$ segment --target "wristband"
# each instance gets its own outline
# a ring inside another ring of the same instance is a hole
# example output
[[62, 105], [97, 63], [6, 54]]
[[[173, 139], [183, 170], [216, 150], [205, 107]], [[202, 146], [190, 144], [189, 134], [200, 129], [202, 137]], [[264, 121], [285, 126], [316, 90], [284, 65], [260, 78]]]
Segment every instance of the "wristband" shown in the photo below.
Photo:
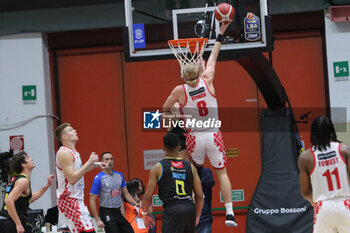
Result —
[[144, 212], [141, 208], [141, 212], [142, 216], [148, 215], [148, 212]]
[[216, 37], [216, 41], [222, 43], [224, 39], [224, 36], [222, 34], [218, 34], [217, 39]]

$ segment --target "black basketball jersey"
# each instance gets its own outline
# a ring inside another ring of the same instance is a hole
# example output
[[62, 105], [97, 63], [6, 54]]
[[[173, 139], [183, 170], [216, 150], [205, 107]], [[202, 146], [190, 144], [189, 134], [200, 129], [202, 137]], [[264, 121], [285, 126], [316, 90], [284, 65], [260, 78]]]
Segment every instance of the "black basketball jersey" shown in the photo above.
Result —
[[175, 158], [167, 157], [159, 162], [162, 168], [162, 172], [160, 177], [158, 181], [158, 191], [159, 197], [162, 201], [164, 207], [170, 203], [182, 201], [193, 203], [192, 195], [193, 185], [193, 173], [191, 165], [189, 162], [180, 158]]
[[[30, 193], [26, 196], [20, 196], [15, 202], [15, 206], [17, 213], [19, 217], [28, 215], [27, 214], [27, 211], [29, 207], [30, 201], [32, 196], [32, 192], [30, 187]], [[21, 178], [28, 178], [24, 175], [20, 174], [21, 175], [14, 176], [11, 180], [6, 189], [5, 199], [5, 201], [7, 197], [12, 190], [14, 186], [16, 181]], [[5, 203], [0, 213], [0, 215], [7, 216], [8, 216], [6, 204], [5, 206]]]

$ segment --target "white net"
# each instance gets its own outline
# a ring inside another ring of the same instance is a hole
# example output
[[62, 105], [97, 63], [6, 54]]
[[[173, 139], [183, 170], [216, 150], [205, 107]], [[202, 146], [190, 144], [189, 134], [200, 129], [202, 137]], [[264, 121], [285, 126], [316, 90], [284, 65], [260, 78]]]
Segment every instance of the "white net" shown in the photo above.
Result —
[[183, 39], [181, 40], [173, 40], [168, 42], [170, 48], [179, 62], [181, 69], [181, 77], [183, 77], [183, 69], [185, 65], [189, 64], [193, 64], [199, 67], [200, 59], [208, 42], [208, 40], [199, 40], [190, 39], [186, 41], [187, 40]]

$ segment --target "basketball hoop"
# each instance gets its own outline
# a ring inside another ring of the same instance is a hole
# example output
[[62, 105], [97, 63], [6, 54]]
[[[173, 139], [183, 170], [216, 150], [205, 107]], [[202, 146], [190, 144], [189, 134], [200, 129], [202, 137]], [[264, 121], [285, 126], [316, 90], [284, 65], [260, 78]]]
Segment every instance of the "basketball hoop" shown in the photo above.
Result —
[[181, 69], [181, 77], [183, 77], [183, 67], [187, 64], [192, 64], [199, 65], [200, 61], [200, 58], [203, 53], [205, 48], [208, 43], [208, 39], [206, 38], [188, 38], [184, 39], [168, 40], [168, 44], [170, 48], [179, 62]]

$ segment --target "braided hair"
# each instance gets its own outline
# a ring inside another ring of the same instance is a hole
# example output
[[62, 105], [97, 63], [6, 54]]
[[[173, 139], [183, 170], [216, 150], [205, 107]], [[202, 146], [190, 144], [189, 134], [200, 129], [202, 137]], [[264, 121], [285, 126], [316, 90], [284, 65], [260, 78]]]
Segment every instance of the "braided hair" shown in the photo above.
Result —
[[323, 150], [327, 150], [327, 147], [329, 147], [331, 141], [336, 142], [340, 142], [337, 138], [337, 137], [334, 126], [330, 119], [326, 116], [318, 116], [318, 117], [314, 119], [311, 125], [311, 140], [310, 140], [313, 146], [314, 147], [318, 150], [322, 151]]
[[142, 181], [138, 178], [133, 178], [131, 181], [126, 184], [128, 191], [132, 196], [137, 195], [140, 197], [141, 195], [145, 193], [145, 189]]

